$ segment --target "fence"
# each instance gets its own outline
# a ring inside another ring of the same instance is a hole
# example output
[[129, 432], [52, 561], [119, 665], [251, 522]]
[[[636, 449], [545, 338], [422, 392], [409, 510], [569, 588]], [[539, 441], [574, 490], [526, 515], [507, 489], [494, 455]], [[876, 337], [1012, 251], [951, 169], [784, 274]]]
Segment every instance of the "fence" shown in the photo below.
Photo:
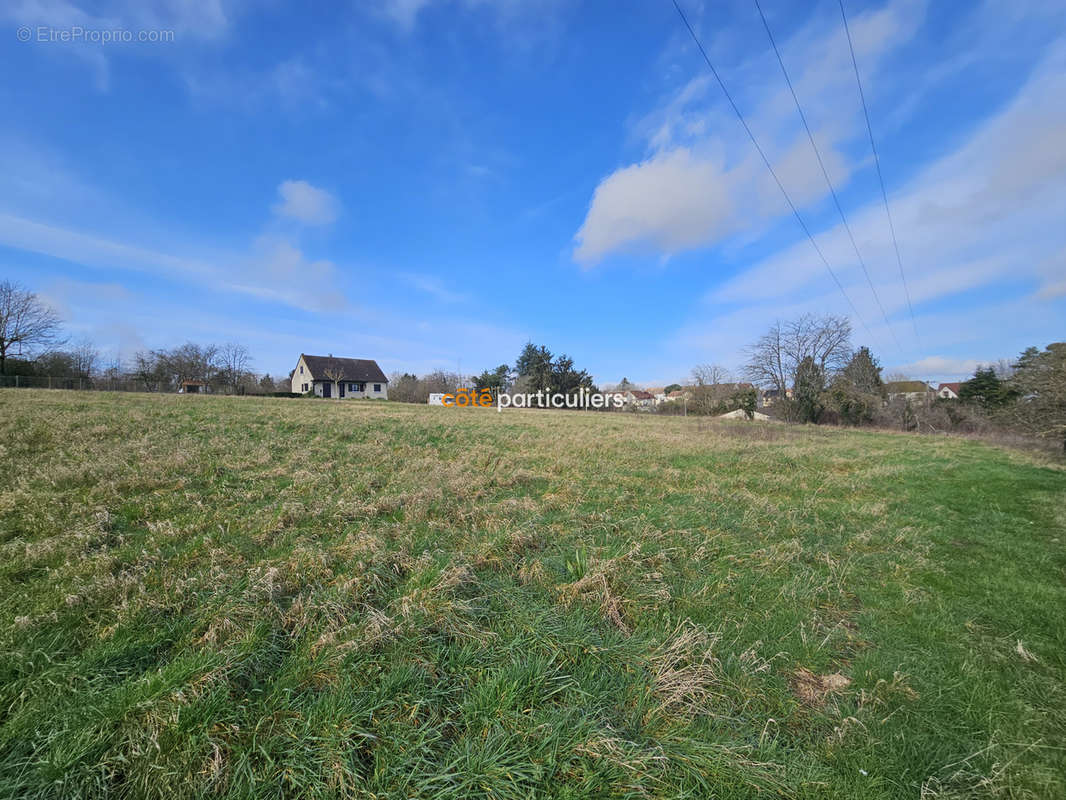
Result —
[[[147, 388], [143, 380], [128, 376], [81, 378], [46, 376], [0, 375], [0, 389], [39, 389], [152, 393], [173, 394], [177, 392], [172, 384], [162, 382], [153, 384], [151, 388]], [[302, 396], [297, 393], [282, 391], [264, 391], [260, 389], [252, 391], [242, 387], [235, 393], [224, 387], [213, 387], [208, 394], [225, 395], [235, 394], [260, 397], [281, 397], [292, 398]]]
[[0, 375], [0, 388], [60, 389], [73, 390], [144, 391], [143, 385], [138, 385], [134, 380], [122, 379], [54, 377], [50, 376]]

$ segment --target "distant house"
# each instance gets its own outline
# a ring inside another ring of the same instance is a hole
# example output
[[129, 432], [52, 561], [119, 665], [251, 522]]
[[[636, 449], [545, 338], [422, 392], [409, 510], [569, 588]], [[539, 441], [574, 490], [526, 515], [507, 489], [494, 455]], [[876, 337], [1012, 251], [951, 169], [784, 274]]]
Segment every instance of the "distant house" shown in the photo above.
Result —
[[607, 391], [602, 393], [606, 400], [608, 408], [617, 408], [620, 406], [615, 405], [615, 397], [621, 398], [621, 407], [638, 408], [645, 408], [653, 406], [655, 403], [654, 395], [646, 391], [638, 389], [622, 389], [624, 390]]
[[295, 393], [305, 393], [309, 391], [320, 397], [387, 399], [387, 379], [375, 360], [345, 358], [301, 354], [297, 366], [292, 375], [291, 391]]
[[885, 390], [889, 400], [901, 398], [911, 401], [927, 401], [933, 396], [934, 392], [930, 386], [921, 381], [915, 380], [908, 381], [894, 381], [885, 383]]
[[648, 387], [644, 390], [653, 396], [653, 404], [658, 405], [666, 401], [667, 396], [664, 387]]
[[793, 396], [793, 391], [790, 389], [786, 389], [783, 394], [780, 389], [768, 389], [761, 392], [761, 407], [769, 407], [773, 405], [783, 397], [790, 400]]
[[629, 398], [629, 404], [638, 407], [650, 407], [655, 405], [655, 395], [647, 391], [638, 389], [634, 389], [626, 392]]
[[937, 397], [943, 399], [958, 399], [961, 383], [956, 382], [954, 383], [940, 383], [936, 392]]
[[209, 393], [210, 385], [203, 381], [193, 380], [183, 380], [178, 389], [178, 393], [183, 394], [200, 394]]
[[671, 392], [666, 395], [666, 402], [677, 402], [689, 399], [691, 398], [691, 392], [684, 389], [679, 389]]

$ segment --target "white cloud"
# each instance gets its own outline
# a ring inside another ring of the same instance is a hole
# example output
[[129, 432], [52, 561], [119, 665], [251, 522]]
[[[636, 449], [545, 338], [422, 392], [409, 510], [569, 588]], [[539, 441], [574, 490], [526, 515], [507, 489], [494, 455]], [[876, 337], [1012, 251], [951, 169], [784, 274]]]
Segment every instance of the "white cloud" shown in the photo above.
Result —
[[728, 172], [718, 163], [697, 159], [688, 149], [679, 149], [619, 170], [604, 180], [596, 190], [588, 215], [577, 235], [576, 259], [585, 264], [596, 263], [605, 253], [639, 244], [649, 244], [667, 253], [705, 243], [736, 224], [736, 208], [729, 189], [738, 182], [735, 172]]
[[[586, 219], [576, 235], [575, 260], [588, 267], [610, 254], [641, 246], [666, 254], [709, 245], [736, 234], [758, 230], [773, 218], [789, 212], [788, 206], [714, 82], [689, 42], [683, 54], [674, 54], [674, 61], [687, 64], [686, 73], [696, 75], [669, 96], [663, 106], [637, 122], [636, 132], [647, 141], [648, 159], [619, 169], [603, 179], [595, 191]], [[856, 91], [847, 44], [839, 24], [827, 28], [818, 17], [782, 44], [784, 59], [804, 108], [830, 179], [838, 189], [846, 183], [855, 166], [844, 154], [844, 143], [866, 131], [857, 102], [840, 103], [841, 93]], [[746, 119], [793, 202], [801, 209], [824, 198], [829, 191], [777, 65], [767, 49], [727, 69], [726, 83], [745, 110]], [[884, 8], [856, 16], [852, 23], [855, 46], [865, 68], [872, 74], [888, 54], [913, 35], [925, 11], [922, 0], [896, 0]]]
[[338, 204], [333, 195], [326, 191], [315, 187], [303, 180], [286, 180], [279, 185], [278, 190], [281, 200], [272, 207], [277, 215], [290, 218], [309, 225], [326, 225], [335, 221], [338, 214]]
[[948, 357], [937, 355], [932, 355], [911, 363], [892, 368], [892, 372], [897, 372], [920, 379], [940, 379], [954, 377], [966, 377], [972, 375], [975, 369], [984, 362], [974, 359]]

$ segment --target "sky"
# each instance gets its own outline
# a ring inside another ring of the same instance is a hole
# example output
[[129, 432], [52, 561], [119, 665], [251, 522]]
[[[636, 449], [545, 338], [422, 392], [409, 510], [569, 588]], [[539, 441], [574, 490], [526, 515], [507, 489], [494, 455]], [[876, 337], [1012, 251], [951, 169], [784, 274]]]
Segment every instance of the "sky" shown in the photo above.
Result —
[[[677, 0], [840, 284], [831, 277], [723, 95], [670, 0], [629, 3], [552, 0], [388, 0], [301, 4], [265, 0], [6, 0], [0, 12], [0, 277], [30, 287], [60, 312], [72, 337], [88, 337], [109, 357], [188, 342], [246, 344], [258, 371], [285, 376], [301, 352], [376, 359], [386, 372], [446, 369], [472, 373], [513, 361], [527, 340], [570, 355], [601, 382], [682, 383], [696, 363], [741, 366], [745, 348], [775, 322], [812, 312], [850, 315], [856, 345], [869, 345], [888, 373], [942, 381], [1066, 336], [1066, 23], [1060, 0], [844, 2], [903, 267], [896, 260], [839, 4], [760, 1], [825, 165], [826, 183], [753, 0]], [[861, 264], [829, 192], [832, 185], [855, 240]]]

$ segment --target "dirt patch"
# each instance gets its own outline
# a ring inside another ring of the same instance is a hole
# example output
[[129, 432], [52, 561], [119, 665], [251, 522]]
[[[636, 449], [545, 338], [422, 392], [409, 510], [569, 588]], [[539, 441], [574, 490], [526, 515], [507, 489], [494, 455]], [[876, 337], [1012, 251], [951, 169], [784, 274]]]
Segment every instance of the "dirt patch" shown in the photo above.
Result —
[[817, 675], [804, 668], [800, 668], [792, 675], [791, 685], [793, 692], [801, 702], [812, 707], [820, 707], [826, 703], [830, 695], [838, 694], [850, 685], [851, 679], [840, 673]]

